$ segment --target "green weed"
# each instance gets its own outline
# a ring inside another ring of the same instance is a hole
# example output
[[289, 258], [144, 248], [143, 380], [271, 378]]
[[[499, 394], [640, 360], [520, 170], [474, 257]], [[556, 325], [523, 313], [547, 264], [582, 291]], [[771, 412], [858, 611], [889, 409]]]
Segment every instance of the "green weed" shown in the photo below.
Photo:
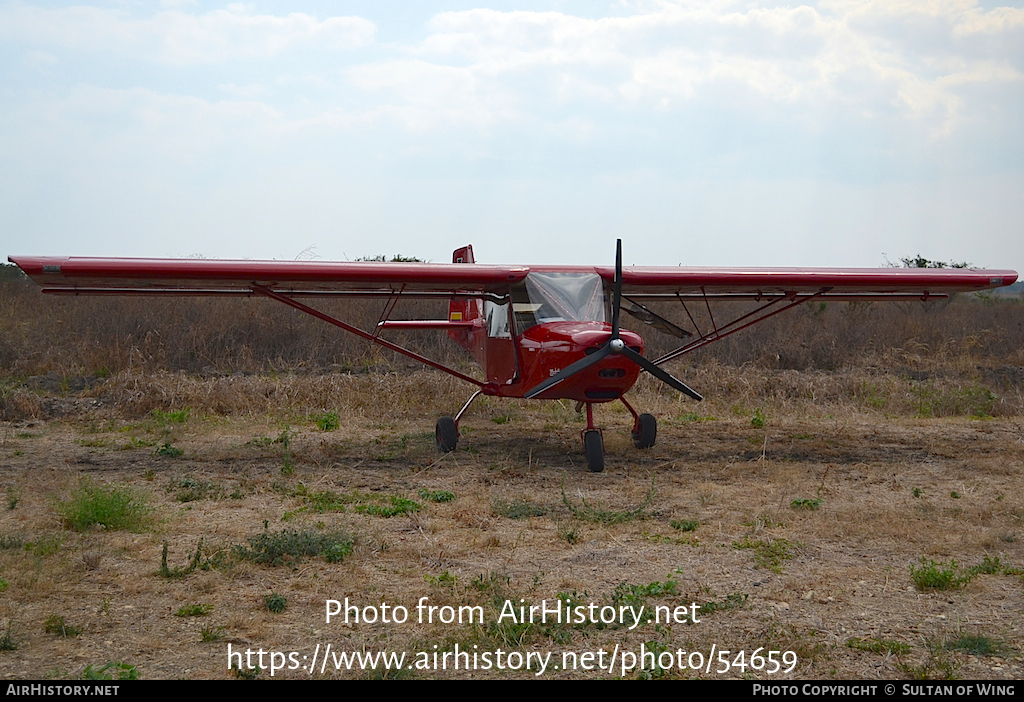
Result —
[[691, 532], [696, 530], [699, 526], [699, 521], [697, 520], [682, 519], [682, 520], [670, 520], [670, 526], [675, 529], [686, 532]]
[[337, 430], [340, 426], [339, 419], [339, 415], [335, 412], [331, 412], [318, 415], [315, 419], [315, 423], [320, 430], [325, 432]]
[[447, 491], [440, 490], [438, 491], [430, 491], [425, 489], [420, 489], [418, 493], [421, 498], [429, 502], [440, 503], [454, 501], [455, 497], [454, 493]]
[[973, 580], [976, 574], [969, 569], [965, 571], [959, 567], [955, 560], [951, 559], [948, 565], [944, 563], [938, 563], [922, 556], [920, 566], [910, 565], [910, 571], [911, 577], [917, 589], [922, 591], [937, 590], [948, 590], [959, 589], [965, 586]]
[[7, 624], [6, 628], [0, 637], [0, 651], [10, 651], [17, 650], [19, 645], [14, 632], [14, 623], [13, 618], [9, 618]]
[[145, 496], [130, 488], [98, 484], [88, 479], [82, 481], [68, 500], [57, 503], [56, 509], [67, 527], [77, 531], [84, 531], [98, 525], [110, 530], [125, 530], [135, 532], [141, 532], [151, 527], [153, 522], [152, 511]]
[[[433, 587], [454, 592], [458, 579], [457, 575], [453, 575], [447, 569], [440, 576], [424, 575], [424, 581]], [[477, 577], [483, 583], [483, 574]]]
[[576, 544], [582, 535], [578, 527], [573, 526], [569, 526], [562, 522], [557, 523], [557, 531], [559, 538], [570, 544]]
[[751, 426], [755, 428], [764, 428], [767, 423], [767, 418], [762, 408], [757, 408], [754, 413], [751, 419]]
[[309, 531], [284, 530], [277, 533], [266, 533], [248, 538], [249, 548], [240, 545], [233, 548], [232, 553], [240, 559], [268, 565], [297, 564], [305, 557], [322, 557], [329, 563], [340, 562], [353, 553], [353, 540], [351, 536], [340, 530], [324, 533]]
[[913, 665], [901, 662], [896, 664], [896, 669], [911, 679], [920, 680], [956, 680], [959, 666], [947, 657], [944, 645], [939, 641], [929, 640], [925, 643], [929, 651], [928, 657], [921, 665]]
[[68, 624], [62, 615], [53, 614], [44, 622], [43, 629], [48, 633], [55, 634], [66, 638], [78, 636], [83, 632], [82, 628]]
[[368, 514], [388, 518], [422, 510], [422, 505], [412, 500], [393, 495], [387, 497], [387, 503], [383, 504], [366, 504], [358, 505], [353, 509], [359, 513]]
[[264, 597], [264, 603], [266, 608], [273, 613], [283, 613], [287, 607], [288, 600], [283, 596], [275, 592]]
[[221, 496], [222, 491], [216, 484], [211, 481], [203, 481], [197, 480], [191, 477], [185, 477], [175, 483], [171, 486], [170, 490], [175, 491], [175, 499], [179, 502], [186, 503], [200, 500], [205, 498]]
[[992, 417], [999, 398], [988, 389], [977, 383], [967, 387], [948, 388], [944, 389], [936, 388], [932, 380], [925, 383], [917, 383], [912, 385], [910, 393], [914, 399], [917, 415], [923, 418], [946, 416], [967, 416], [979, 418]]
[[784, 539], [773, 539], [768, 541], [752, 540], [748, 538], [740, 542], [734, 542], [733, 547], [739, 549], [753, 549], [755, 562], [758, 566], [776, 573], [782, 573], [784, 562], [792, 558], [792, 550], [801, 545], [792, 543]]
[[663, 597], [679, 594], [678, 587], [678, 581], [670, 577], [664, 582], [655, 582], [645, 585], [638, 585], [622, 582], [615, 588], [611, 595], [611, 603], [617, 609], [621, 606], [631, 606], [637, 611], [646, 604], [647, 599], [653, 597]]
[[680, 421], [684, 423], [703, 423], [713, 421], [717, 421], [715, 416], [706, 416], [696, 412], [691, 412], [684, 414], [680, 417]]
[[392, 517], [421, 510], [423, 506], [412, 500], [396, 495], [381, 493], [364, 493], [360, 491], [352, 491], [348, 493], [337, 493], [330, 491], [307, 492], [305, 486], [300, 484], [291, 494], [303, 498], [309, 508], [318, 513], [333, 512], [344, 512], [350, 505], [356, 513], [385, 517]]
[[184, 424], [189, 420], [191, 412], [190, 408], [185, 408], [180, 410], [173, 410], [165, 412], [155, 408], [151, 413], [151, 415], [157, 424], [163, 426], [171, 424]]
[[200, 631], [202, 642], [214, 642], [222, 640], [225, 636], [225, 629], [221, 626], [211, 626], [209, 627], [203, 627]]
[[109, 663], [98, 669], [94, 669], [92, 665], [87, 666], [83, 671], [82, 678], [88, 680], [138, 680], [138, 672], [136, 667], [122, 662]]
[[236, 678], [247, 680], [253, 680], [257, 678], [262, 671], [262, 670], [258, 665], [254, 668], [247, 668], [243, 669], [233, 665], [231, 669], [233, 671]]
[[677, 676], [679, 672], [672, 668], [664, 668], [660, 666], [661, 654], [668, 652], [672, 655], [670, 647], [662, 642], [652, 640], [645, 642], [644, 647], [647, 652], [650, 652], [651, 656], [644, 656], [644, 660], [641, 662], [644, 667], [634, 675], [636, 680], [659, 680]]
[[175, 616], [180, 617], [188, 617], [205, 616], [214, 610], [212, 605], [196, 603], [196, 604], [185, 605], [175, 612]]
[[823, 502], [820, 498], [806, 498], [802, 499], [796, 499], [791, 502], [791, 509], [804, 510], [814, 511], [818, 509]]
[[952, 641], [946, 642], [945, 646], [946, 650], [956, 651], [976, 656], [999, 656], [1008, 652], [1009, 648], [1004, 642], [987, 636], [977, 635], [964, 635]]
[[47, 537], [42, 537], [35, 541], [26, 542], [24, 546], [25, 550], [37, 557], [42, 558], [56, 554], [63, 548], [63, 540], [61, 534], [55, 534]]

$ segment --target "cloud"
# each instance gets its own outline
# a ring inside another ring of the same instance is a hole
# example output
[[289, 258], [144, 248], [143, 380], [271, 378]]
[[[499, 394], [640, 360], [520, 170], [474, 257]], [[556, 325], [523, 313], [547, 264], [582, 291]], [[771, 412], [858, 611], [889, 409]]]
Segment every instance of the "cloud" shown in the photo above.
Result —
[[479, 127], [517, 118], [513, 91], [489, 80], [474, 68], [440, 65], [421, 60], [395, 60], [387, 62], [357, 66], [347, 72], [352, 85], [364, 91], [386, 92], [399, 97], [401, 105], [389, 104], [380, 105], [372, 111], [396, 120], [412, 131], [423, 131], [434, 127], [467, 124]]
[[[416, 80], [406, 80], [408, 65], [400, 62], [361, 67], [350, 72], [359, 87], [388, 84], [398, 102], [421, 116], [409, 124], [429, 123], [422, 114], [431, 107], [424, 94], [451, 94], [453, 75], [463, 76], [459, 94], [487, 124], [496, 118], [536, 117], [566, 101], [585, 101], [612, 109], [668, 110], [725, 99], [739, 106], [783, 106], [793, 116], [821, 127], [839, 111], [856, 120], [886, 119], [916, 123], [933, 136], [948, 134], [972, 112], [998, 109], [1000, 87], [1022, 81], [1019, 38], [1024, 26], [1024, 11], [1007, 8], [984, 10], [968, 0], [895, 3], [881, 0], [870, 2], [822, 2], [816, 7], [713, 5], [666, 2], [637, 6], [630, 15], [591, 19], [555, 12], [507, 12], [485, 9], [439, 13], [429, 21], [430, 35], [409, 50], [419, 61]], [[465, 117], [448, 103], [434, 103], [436, 122]], [[986, 103], [978, 105], [979, 92], [972, 92], [969, 104], [963, 90], [981, 86]], [[391, 81], [385, 79], [389, 67], [397, 72]], [[512, 101], [518, 109], [503, 109]]]
[[293, 13], [282, 16], [249, 13], [239, 6], [198, 14], [175, 10], [165, 10], [145, 18], [134, 17], [120, 10], [84, 6], [48, 9], [21, 4], [12, 4], [0, 8], [0, 37], [6, 41], [42, 45], [97, 54], [107, 54], [177, 66], [205, 65], [240, 59], [270, 58], [290, 49], [333, 51], [362, 47], [373, 40], [376, 25], [366, 19], [355, 17], [332, 17], [322, 20], [304, 13]]

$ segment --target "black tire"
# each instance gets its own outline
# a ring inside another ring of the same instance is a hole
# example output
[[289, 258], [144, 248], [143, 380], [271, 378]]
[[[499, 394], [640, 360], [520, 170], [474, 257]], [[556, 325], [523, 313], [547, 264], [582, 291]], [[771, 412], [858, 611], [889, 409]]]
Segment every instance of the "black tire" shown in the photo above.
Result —
[[604, 471], [604, 453], [603, 438], [600, 432], [595, 430], [591, 430], [584, 433], [584, 446], [589, 472], [598, 473]]
[[437, 420], [436, 427], [436, 440], [438, 450], [447, 453], [455, 450], [458, 442], [458, 434], [456, 425], [453, 418], [445, 416]]
[[645, 449], [653, 447], [656, 441], [657, 429], [657, 420], [653, 415], [645, 413], [639, 415], [638, 420], [639, 427], [637, 431], [632, 433], [634, 444], [638, 449]]

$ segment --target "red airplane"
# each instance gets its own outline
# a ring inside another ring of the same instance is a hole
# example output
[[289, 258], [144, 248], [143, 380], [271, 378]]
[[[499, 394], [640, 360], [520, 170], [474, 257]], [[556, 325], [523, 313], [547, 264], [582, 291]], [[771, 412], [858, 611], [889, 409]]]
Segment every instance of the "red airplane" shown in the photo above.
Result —
[[[587, 426], [581, 433], [589, 470], [600, 473], [604, 467], [603, 437], [593, 420], [593, 404], [619, 400], [632, 413], [634, 445], [642, 450], [655, 444], [658, 424], [651, 414], [640, 414], [623, 398], [643, 370], [699, 402], [702, 396], [662, 368], [665, 363], [807, 301], [850, 300], [934, 299], [1013, 284], [1016, 271], [960, 269], [859, 269], [622, 267], [620, 240], [614, 268], [586, 266], [499, 266], [475, 264], [471, 245], [455, 250], [452, 264], [294, 261], [250, 261], [41, 257], [10, 257], [45, 293], [79, 295], [261, 295], [280, 302], [468, 382], [478, 388], [454, 417], [441, 417], [436, 424], [437, 447], [445, 452], [457, 447], [459, 421], [479, 394], [511, 398], [569, 399], [586, 408]], [[471, 353], [482, 368], [484, 379], [474, 378], [380, 337], [381, 331], [439, 328]], [[331, 296], [384, 297], [382, 319], [372, 331], [360, 329], [302, 303], [297, 299]], [[757, 301], [760, 305], [727, 323], [699, 333], [687, 303], [709, 306], [712, 301]], [[652, 361], [643, 355], [644, 343], [638, 334], [620, 328], [620, 309], [681, 341], [676, 349]], [[447, 320], [389, 320], [399, 298], [449, 298]], [[695, 330], [690, 332], [650, 311], [643, 302], [679, 300]]]

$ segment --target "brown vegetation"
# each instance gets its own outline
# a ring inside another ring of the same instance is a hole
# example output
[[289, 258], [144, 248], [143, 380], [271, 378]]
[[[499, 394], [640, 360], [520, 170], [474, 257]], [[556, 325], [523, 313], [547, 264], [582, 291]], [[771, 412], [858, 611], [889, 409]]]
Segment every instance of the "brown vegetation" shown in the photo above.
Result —
[[[142, 678], [235, 678], [226, 651], [361, 651], [514, 651], [561, 652], [719, 650], [793, 652], [798, 662], [789, 674], [734, 668], [725, 673], [647, 666], [611, 671], [547, 669], [543, 677], [753, 677], [758, 679], [1019, 678], [1022, 672], [1024, 568], [1022, 304], [964, 299], [927, 309], [919, 305], [835, 305], [799, 310], [672, 365], [672, 370], [708, 396], [698, 405], [642, 378], [633, 404], [659, 417], [658, 443], [646, 452], [632, 448], [628, 413], [616, 402], [597, 409], [608, 452], [606, 473], [588, 474], [579, 447], [580, 418], [570, 403], [481, 400], [468, 412], [458, 452], [441, 455], [434, 449], [433, 421], [459, 408], [470, 390], [447, 375], [410, 366], [265, 300], [47, 299], [32, 286], [0, 286], [0, 580], [0, 650], [0, 677], [65, 679], [132, 669]], [[550, 603], [561, 595], [577, 602], [699, 608], [701, 623], [626, 627], [497, 624], [501, 602]], [[478, 605], [487, 615], [484, 624], [326, 624], [325, 600], [347, 598], [360, 605]], [[535, 671], [337, 671], [329, 667], [313, 677], [534, 677]], [[408, 342], [429, 355], [466, 365], [466, 358], [440, 334], [421, 334]], [[380, 312], [376, 302], [339, 305], [341, 316], [370, 328]], [[121, 500], [146, 519], [123, 524], [108, 514]], [[424, 302], [406, 316], [443, 315]], [[277, 670], [274, 677], [309, 678], [309, 671]]]

